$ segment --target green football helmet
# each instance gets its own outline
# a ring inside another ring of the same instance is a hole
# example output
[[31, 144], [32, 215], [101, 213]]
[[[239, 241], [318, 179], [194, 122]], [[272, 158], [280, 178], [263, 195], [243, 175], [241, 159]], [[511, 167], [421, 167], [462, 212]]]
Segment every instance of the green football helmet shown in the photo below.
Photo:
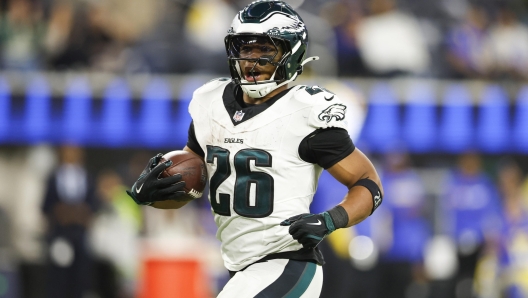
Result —
[[[269, 0], [259, 0], [251, 3], [238, 13], [234, 19], [225, 39], [225, 43], [231, 75], [235, 83], [241, 86], [242, 90], [249, 96], [253, 98], [262, 98], [274, 90], [296, 79], [303, 70], [303, 65], [310, 61], [319, 60], [318, 56], [305, 59], [308, 43], [308, 32], [302, 19], [292, 7], [283, 1]], [[258, 64], [263, 65], [269, 63], [276, 67], [275, 71], [269, 80], [258, 81], [254, 79], [250, 81], [246, 80], [240, 66], [240, 60], [254, 61], [253, 70]], [[270, 45], [271, 49], [265, 49], [266, 55], [248, 57], [243, 55], [244, 47], [253, 43]], [[276, 57], [282, 51], [282, 57]]]

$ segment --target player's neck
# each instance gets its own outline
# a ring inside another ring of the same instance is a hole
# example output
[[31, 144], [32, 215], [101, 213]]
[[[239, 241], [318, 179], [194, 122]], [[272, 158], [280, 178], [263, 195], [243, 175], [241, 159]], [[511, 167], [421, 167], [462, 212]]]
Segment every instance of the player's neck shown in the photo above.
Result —
[[274, 90], [265, 96], [260, 98], [253, 98], [249, 97], [246, 93], [243, 93], [243, 101], [248, 104], [255, 105], [261, 104], [267, 101], [272, 98], [279, 93], [287, 89], [288, 88], [287, 84], [285, 85], [280, 87]]

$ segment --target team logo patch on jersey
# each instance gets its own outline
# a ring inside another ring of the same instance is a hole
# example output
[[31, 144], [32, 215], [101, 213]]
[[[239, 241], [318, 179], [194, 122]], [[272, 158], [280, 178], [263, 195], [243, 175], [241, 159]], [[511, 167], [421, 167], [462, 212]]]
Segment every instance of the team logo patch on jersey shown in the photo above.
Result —
[[234, 121], [237, 122], [238, 122], [242, 120], [244, 115], [246, 114], [241, 111], [236, 111], [233, 117]]
[[345, 117], [346, 106], [342, 104], [333, 104], [325, 109], [319, 114], [318, 118], [319, 120], [329, 122], [335, 117], [336, 121], [340, 121], [344, 119]]

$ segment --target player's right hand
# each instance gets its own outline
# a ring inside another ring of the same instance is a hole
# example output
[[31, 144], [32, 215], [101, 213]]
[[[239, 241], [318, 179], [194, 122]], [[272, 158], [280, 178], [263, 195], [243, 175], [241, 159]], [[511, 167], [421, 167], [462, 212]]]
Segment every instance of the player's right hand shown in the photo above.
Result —
[[184, 187], [186, 182], [181, 181], [181, 175], [176, 175], [164, 178], [159, 178], [159, 175], [168, 167], [172, 165], [172, 161], [167, 161], [163, 163], [159, 163], [163, 155], [160, 153], [150, 159], [147, 165], [130, 191], [126, 191], [129, 196], [139, 205], [149, 205], [156, 201], [177, 200], [185, 195]]

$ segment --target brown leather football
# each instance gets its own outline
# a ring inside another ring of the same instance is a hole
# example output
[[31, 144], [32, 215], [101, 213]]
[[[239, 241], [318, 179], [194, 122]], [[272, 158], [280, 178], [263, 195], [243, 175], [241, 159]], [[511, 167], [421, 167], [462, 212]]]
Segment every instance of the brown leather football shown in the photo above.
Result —
[[169, 177], [178, 174], [182, 174], [182, 181], [185, 181], [186, 185], [184, 189], [189, 197], [189, 199], [196, 199], [202, 197], [204, 189], [205, 189], [207, 180], [207, 171], [204, 163], [201, 157], [191, 152], [180, 150], [176, 150], [164, 154], [160, 162], [161, 163], [170, 160], [174, 163], [161, 173], [159, 177]]

